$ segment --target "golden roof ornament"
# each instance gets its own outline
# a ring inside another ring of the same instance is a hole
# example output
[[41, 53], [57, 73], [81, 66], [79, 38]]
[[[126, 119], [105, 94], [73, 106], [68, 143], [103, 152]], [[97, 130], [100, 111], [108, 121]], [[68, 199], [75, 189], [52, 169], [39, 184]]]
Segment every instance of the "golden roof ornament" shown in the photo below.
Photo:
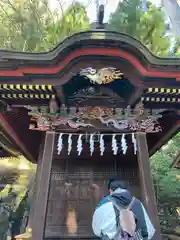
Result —
[[81, 76], [85, 76], [90, 79], [90, 82], [94, 84], [107, 84], [111, 83], [115, 80], [122, 79], [123, 74], [120, 70], [116, 70], [116, 68], [110, 67], [106, 67], [108, 68], [103, 68], [98, 70], [91, 68], [82, 69], [80, 72], [80, 73]]

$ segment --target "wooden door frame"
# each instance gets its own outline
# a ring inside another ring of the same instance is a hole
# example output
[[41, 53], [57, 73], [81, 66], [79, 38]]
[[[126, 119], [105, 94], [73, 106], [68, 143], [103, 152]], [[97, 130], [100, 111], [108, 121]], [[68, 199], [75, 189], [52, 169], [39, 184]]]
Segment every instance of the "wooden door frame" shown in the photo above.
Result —
[[[32, 226], [33, 231], [32, 232], [32, 240], [43, 240], [44, 238], [45, 223], [46, 217], [47, 206], [49, 190], [50, 179], [51, 173], [52, 161], [54, 150], [55, 136], [55, 132], [46, 132], [44, 144], [42, 157], [40, 167], [37, 174], [38, 181], [37, 188], [35, 204], [35, 209]], [[160, 231], [160, 227], [156, 202], [151, 173], [149, 158], [149, 154], [147, 144], [146, 134], [142, 133], [138, 133], [136, 136], [137, 143], [138, 157], [137, 157], [139, 169], [140, 177], [140, 181], [143, 199], [149, 215], [156, 229], [156, 233], [153, 239], [156, 240], [160, 240], [161, 238]]]
[[139, 170], [140, 182], [141, 186], [142, 198], [144, 202], [146, 208], [152, 222], [156, 230], [156, 232], [153, 238], [153, 240], [161, 240], [160, 222], [159, 222], [157, 206], [154, 188], [153, 183], [153, 179], [152, 179], [150, 163], [149, 154], [147, 142], [146, 133], [138, 133], [136, 134], [137, 146], [137, 157]]
[[44, 238], [44, 234], [46, 215], [48, 198], [49, 190], [49, 186], [51, 173], [52, 161], [54, 149], [55, 136], [55, 132], [46, 132], [44, 144], [42, 157], [41, 162], [41, 166], [38, 171], [37, 176], [38, 180], [35, 204], [35, 208], [33, 221], [32, 226], [32, 240], [43, 240]]

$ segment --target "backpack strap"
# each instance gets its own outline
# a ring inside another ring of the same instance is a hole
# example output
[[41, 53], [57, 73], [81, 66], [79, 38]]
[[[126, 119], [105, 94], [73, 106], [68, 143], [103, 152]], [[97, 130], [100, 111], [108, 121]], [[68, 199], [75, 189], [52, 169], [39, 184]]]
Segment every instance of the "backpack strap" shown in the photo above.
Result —
[[131, 210], [132, 207], [136, 198], [134, 197], [133, 197], [130, 203], [127, 208], [129, 210]]
[[116, 202], [113, 198], [114, 197], [109, 196], [108, 198], [112, 203], [115, 208], [119, 211], [123, 210], [122, 209]]
[[[110, 197], [110, 195], [108, 198], [112, 203], [117, 210], [121, 211], [122, 209], [116, 202], [113, 198], [114, 197]], [[131, 210], [132, 206], [133, 206], [134, 202], [136, 199], [137, 198], [133, 197], [130, 203], [126, 209], [129, 210]]]

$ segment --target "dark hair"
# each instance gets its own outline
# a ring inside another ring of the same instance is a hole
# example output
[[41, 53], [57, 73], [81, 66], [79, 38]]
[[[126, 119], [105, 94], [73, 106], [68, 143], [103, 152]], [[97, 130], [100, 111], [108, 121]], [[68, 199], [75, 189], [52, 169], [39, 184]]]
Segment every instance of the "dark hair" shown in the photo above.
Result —
[[116, 177], [112, 177], [114, 178], [110, 178], [108, 182], [108, 190], [112, 189], [110, 190], [114, 191], [118, 188], [126, 189], [126, 188], [125, 184]]

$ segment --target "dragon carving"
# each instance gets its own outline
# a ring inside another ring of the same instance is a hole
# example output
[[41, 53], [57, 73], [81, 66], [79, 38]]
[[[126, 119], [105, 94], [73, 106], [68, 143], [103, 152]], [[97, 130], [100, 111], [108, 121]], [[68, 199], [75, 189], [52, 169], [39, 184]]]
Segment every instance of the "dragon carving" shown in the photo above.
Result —
[[[137, 109], [139, 107], [137, 106], [136, 105], [135, 118], [121, 119], [120, 120], [121, 117], [116, 114], [113, 113], [113, 109], [110, 108], [92, 107], [81, 108], [81, 112], [79, 110], [78, 117], [82, 119], [89, 120], [94, 119], [99, 121], [107, 126], [111, 126], [119, 130], [128, 129], [135, 131], [138, 130], [145, 132], [161, 131], [160, 130], [160, 129], [156, 127], [159, 124], [153, 119], [148, 117], [147, 113], [143, 111], [142, 105], [138, 113]], [[146, 116], [143, 115], [146, 114]]]
[[31, 120], [36, 122], [37, 124], [37, 129], [34, 129], [34, 127], [31, 127], [31, 129], [43, 131], [46, 131], [54, 129], [59, 126], [62, 125], [66, 125], [73, 129], [77, 129], [81, 127], [93, 127], [93, 125], [84, 123], [82, 122], [77, 122], [66, 118], [60, 117], [46, 118], [48, 117], [38, 116], [40, 117], [35, 117], [31, 118]]
[[49, 115], [45, 113], [40, 111], [37, 107], [26, 106], [27, 110], [28, 109], [32, 111], [28, 114], [31, 115], [31, 121], [36, 122], [37, 127], [36, 128], [35, 124], [30, 124], [30, 128], [31, 130], [35, 130], [46, 131], [54, 129], [59, 126], [62, 125], [66, 125], [73, 129], [77, 129], [81, 127], [92, 127], [94, 126], [88, 123], [84, 123], [83, 121], [76, 121], [71, 118], [74, 118], [76, 116], [68, 116]]
[[[73, 129], [78, 129], [81, 127], [91, 127], [96, 128], [96, 120], [108, 127], [113, 127], [119, 130], [128, 129], [134, 131], [153, 132], [157, 132], [161, 131], [161, 130], [157, 121], [155, 117], [149, 116], [147, 112], [143, 110], [142, 105], [139, 111], [137, 106], [134, 110], [134, 114], [127, 116], [118, 111], [114, 112], [114, 109], [110, 108], [94, 107], [85, 107], [79, 108], [77, 112], [75, 108], [68, 112], [66, 108], [61, 109], [60, 113], [55, 114], [51, 114], [34, 107], [26, 107], [30, 110], [29, 115], [32, 115], [31, 120], [37, 124], [30, 125], [30, 129], [44, 131], [52, 130], [57, 128], [58, 126], [63, 125], [67, 126]], [[126, 111], [130, 113], [130, 109]]]
[[120, 79], [122, 79], [123, 74], [120, 70], [116, 70], [116, 68], [110, 67], [106, 67], [108, 68], [103, 68], [97, 71], [96, 69], [90, 68], [82, 69], [80, 72], [80, 74], [81, 76], [85, 76], [90, 79], [90, 82], [94, 84], [107, 84], [111, 83], [115, 80]]

